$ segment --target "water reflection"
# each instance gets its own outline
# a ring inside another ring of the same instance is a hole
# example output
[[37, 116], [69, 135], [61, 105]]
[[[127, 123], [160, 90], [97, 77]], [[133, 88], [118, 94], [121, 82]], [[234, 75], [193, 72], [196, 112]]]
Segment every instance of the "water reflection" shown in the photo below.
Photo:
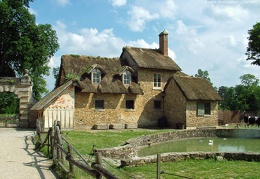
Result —
[[191, 139], [181, 139], [163, 143], [157, 144], [153, 144], [149, 147], [144, 148], [139, 151], [138, 154], [140, 156], [154, 155], [159, 153], [176, 152], [260, 152], [259, 148], [260, 144], [260, 140], [258, 139], [251, 139], [231, 138], [195, 138]]

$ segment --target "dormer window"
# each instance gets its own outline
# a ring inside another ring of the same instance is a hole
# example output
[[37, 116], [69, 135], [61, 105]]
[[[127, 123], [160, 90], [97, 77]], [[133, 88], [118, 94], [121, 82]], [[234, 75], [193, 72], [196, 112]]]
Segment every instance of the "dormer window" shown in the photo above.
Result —
[[131, 73], [127, 70], [123, 73], [122, 77], [124, 78], [122, 80], [125, 85], [129, 85], [131, 82]]
[[101, 71], [98, 69], [96, 68], [92, 70], [92, 83], [99, 84], [101, 81]]

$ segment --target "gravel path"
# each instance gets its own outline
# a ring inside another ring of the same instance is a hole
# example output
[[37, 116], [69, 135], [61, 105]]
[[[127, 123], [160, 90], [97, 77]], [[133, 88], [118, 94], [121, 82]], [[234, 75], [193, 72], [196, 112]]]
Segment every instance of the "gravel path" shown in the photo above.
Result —
[[54, 179], [59, 178], [57, 174], [50, 168], [52, 161], [49, 159], [45, 158], [38, 152], [34, 150], [34, 145], [32, 142], [32, 136], [34, 136], [34, 131], [28, 129], [12, 128], [0, 128], [0, 143], [1, 141], [0, 148], [0, 179]]

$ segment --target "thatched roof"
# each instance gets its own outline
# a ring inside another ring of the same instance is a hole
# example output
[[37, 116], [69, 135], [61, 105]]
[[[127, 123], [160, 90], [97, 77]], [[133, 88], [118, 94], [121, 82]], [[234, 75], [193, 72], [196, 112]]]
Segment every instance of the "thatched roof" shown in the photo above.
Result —
[[[127, 86], [123, 84], [122, 80], [122, 72], [127, 69], [132, 72], [133, 71], [131, 67], [122, 66], [119, 58], [111, 58], [93, 57], [89, 56], [69, 55], [63, 55], [61, 59], [60, 74], [58, 81], [59, 81], [58, 85], [66, 81], [66, 77], [70, 76], [74, 76], [78, 81], [79, 86], [82, 88], [82, 92], [105, 93], [119, 93], [123, 94], [132, 93], [139, 94], [143, 93], [140, 87], [136, 83], [135, 79], [132, 77], [132, 83]], [[91, 72], [95, 67], [101, 70], [102, 75], [101, 83], [97, 85], [96, 84], [92, 84], [91, 79]]]
[[159, 49], [150, 49], [144, 48], [128, 47], [124, 47], [123, 49], [123, 53], [128, 53], [130, 56], [140, 68], [158, 69], [162, 70], [166, 70], [181, 71], [181, 68], [168, 56], [164, 56]]
[[67, 82], [55, 89], [49, 93], [43, 98], [34, 105], [30, 110], [40, 110], [46, 107], [47, 106], [56, 99], [66, 90], [72, 85], [73, 85], [73, 81], [71, 80]]
[[200, 100], [213, 101], [217, 101], [222, 99], [215, 89], [212, 86], [208, 81], [203, 78], [198, 77], [184, 76], [176, 76], [172, 78], [176, 81], [176, 83], [179, 87], [188, 100]]

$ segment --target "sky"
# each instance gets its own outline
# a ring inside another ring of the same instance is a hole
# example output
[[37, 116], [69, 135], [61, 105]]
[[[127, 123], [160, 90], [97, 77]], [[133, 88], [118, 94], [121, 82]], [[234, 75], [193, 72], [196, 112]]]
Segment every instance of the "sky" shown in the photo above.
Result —
[[[37, 24], [51, 24], [53, 29], [56, 31], [60, 48], [50, 60], [49, 66], [52, 68], [60, 66], [61, 56], [65, 54], [74, 54], [91, 56], [112, 57], [119, 57], [124, 46], [129, 46], [147, 48], [159, 48], [159, 39], [158, 35], [165, 29], [168, 33], [168, 38], [169, 56], [179, 65], [183, 72], [189, 75], [193, 75], [197, 74], [199, 69], [209, 72], [209, 77], [214, 86], [218, 87], [223, 86], [231, 87], [241, 84], [240, 76], [247, 74], [252, 74], [260, 79], [260, 66], [251, 65], [251, 61], [247, 61], [245, 53], [248, 43], [248, 30], [252, 29], [254, 24], [260, 21], [260, 0], [159, 0], [53, 0], [35, 0], [30, 5], [29, 11], [36, 16], [36, 20]], [[47, 84], [47, 88], [51, 91], [54, 87], [55, 81], [51, 71], [50, 76], [46, 76]]]

